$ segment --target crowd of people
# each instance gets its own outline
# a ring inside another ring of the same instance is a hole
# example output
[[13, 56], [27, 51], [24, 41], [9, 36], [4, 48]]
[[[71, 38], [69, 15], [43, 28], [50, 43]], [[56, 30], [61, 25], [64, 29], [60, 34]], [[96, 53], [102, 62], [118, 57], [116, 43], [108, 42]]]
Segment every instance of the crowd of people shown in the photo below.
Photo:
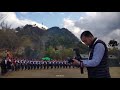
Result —
[[66, 60], [54, 60], [46, 61], [42, 60], [30, 59], [26, 59], [12, 58], [7, 57], [3, 58], [0, 64], [1, 68], [1, 75], [3, 75], [8, 72], [11, 71], [25, 70], [29, 70], [42, 69], [51, 69], [66, 68], [75, 68], [76, 67], [77, 69], [77, 66], [73, 65], [72, 63], [68, 63], [68, 61]]

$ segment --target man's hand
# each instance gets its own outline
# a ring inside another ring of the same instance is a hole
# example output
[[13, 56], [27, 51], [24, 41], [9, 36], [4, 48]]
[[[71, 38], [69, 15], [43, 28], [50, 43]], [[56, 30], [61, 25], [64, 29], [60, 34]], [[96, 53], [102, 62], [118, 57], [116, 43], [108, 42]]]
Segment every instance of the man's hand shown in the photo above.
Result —
[[71, 59], [75, 62], [72, 63], [75, 65], [80, 65], [80, 62], [78, 60], [74, 59]]

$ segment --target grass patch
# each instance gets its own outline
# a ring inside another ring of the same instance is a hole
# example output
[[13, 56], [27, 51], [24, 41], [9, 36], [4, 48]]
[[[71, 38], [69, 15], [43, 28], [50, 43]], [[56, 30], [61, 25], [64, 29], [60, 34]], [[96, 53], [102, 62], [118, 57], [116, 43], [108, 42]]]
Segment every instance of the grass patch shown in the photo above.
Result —
[[[11, 72], [9, 72], [3, 76], [0, 75], [1, 78], [87, 78], [88, 76], [87, 75], [87, 71], [88, 70], [84, 69], [84, 74], [82, 74], [80, 73], [80, 69], [76, 68], [72, 69], [47, 69], [43, 70], [45, 69], [33, 70], [22, 70]], [[120, 78], [120, 67], [110, 67], [110, 73], [112, 78]]]

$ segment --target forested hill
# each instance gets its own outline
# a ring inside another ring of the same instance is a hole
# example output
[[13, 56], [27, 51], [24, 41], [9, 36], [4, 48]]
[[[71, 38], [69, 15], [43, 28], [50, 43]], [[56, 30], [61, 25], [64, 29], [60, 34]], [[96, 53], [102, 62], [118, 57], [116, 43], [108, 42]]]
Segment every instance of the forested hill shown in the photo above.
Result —
[[79, 39], [67, 29], [63, 28], [60, 29], [59, 27], [53, 27], [51, 28], [50, 28], [46, 31], [45, 36], [49, 37], [48, 38], [47, 45], [50, 45], [54, 47], [57, 46], [61, 45], [67, 48], [69, 48], [75, 46], [75, 44], [79, 42]]
[[86, 46], [82, 45], [82, 44], [76, 36], [67, 29], [65, 28], [54, 27], [48, 28], [46, 31], [43, 27], [42, 29], [36, 26], [37, 27], [30, 25], [26, 25], [22, 28], [17, 28], [18, 34], [17, 32], [18, 36], [22, 37], [25, 36], [26, 36], [32, 40], [33, 44], [33, 46], [40, 48], [45, 48], [43, 49], [50, 47], [50, 46], [54, 48], [57, 47], [61, 46], [67, 48], [75, 48], [77, 46], [82, 50], [80, 51], [85, 52], [87, 51], [86, 48], [87, 50]]
[[64, 28], [54, 27], [48, 28], [47, 30], [43, 28], [40, 28], [34, 25], [28, 25], [28, 24], [22, 27], [18, 27], [15, 29], [11, 29], [5, 28], [7, 29], [0, 29], [0, 40], [1, 44], [0, 45], [0, 49], [3, 50], [7, 49], [14, 52], [15, 53], [20, 53], [21, 55], [25, 55], [25, 51], [26, 53], [28, 49], [29, 53], [30, 48], [33, 49], [37, 50], [41, 53], [39, 54], [44, 56], [44, 54], [42, 52], [46, 53], [44, 52], [50, 47], [54, 49], [54, 48], [58, 48], [58, 50], [60, 46], [61, 47], [64, 49], [74, 48], [79, 47], [81, 52], [82, 53], [86, 53], [87, 49], [87, 47], [83, 45], [75, 35], [71, 33], [68, 29]]

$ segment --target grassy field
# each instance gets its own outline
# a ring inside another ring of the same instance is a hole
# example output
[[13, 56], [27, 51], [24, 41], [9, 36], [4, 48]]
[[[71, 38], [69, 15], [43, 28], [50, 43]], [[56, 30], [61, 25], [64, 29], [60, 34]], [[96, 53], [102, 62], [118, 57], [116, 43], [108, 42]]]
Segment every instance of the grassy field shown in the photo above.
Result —
[[[8, 72], [6, 75], [2, 76], [0, 74], [0, 78], [87, 78], [87, 71], [88, 70], [84, 69], [84, 74], [80, 74], [80, 69], [76, 69], [78, 68], [74, 69], [50, 69], [46, 70], [48, 69], [43, 70], [45, 69], [33, 70], [22, 70], [24, 71], [20, 70], [21, 71]], [[120, 78], [120, 67], [110, 67], [110, 73], [112, 78]]]

